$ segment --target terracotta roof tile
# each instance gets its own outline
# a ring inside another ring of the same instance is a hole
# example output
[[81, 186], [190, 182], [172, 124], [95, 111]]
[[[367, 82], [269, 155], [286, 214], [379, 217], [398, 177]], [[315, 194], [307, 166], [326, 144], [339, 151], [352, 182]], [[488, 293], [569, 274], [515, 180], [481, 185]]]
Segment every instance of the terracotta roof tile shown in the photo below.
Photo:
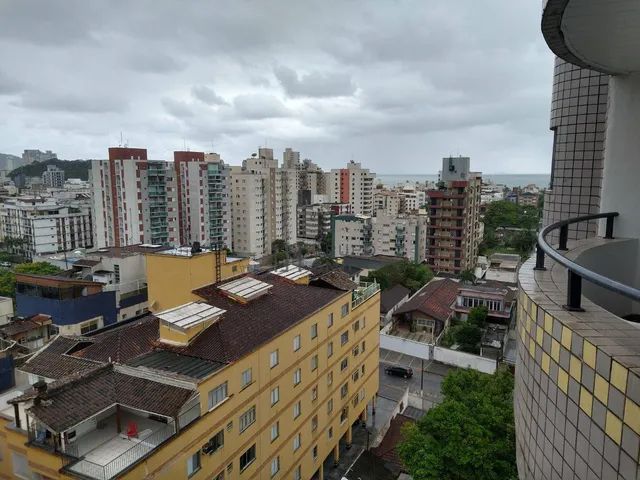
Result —
[[411, 293], [409, 289], [399, 284], [397, 284], [392, 287], [388, 289], [381, 292], [381, 313], [386, 313], [387, 312], [397, 305], [400, 301]]
[[446, 321], [451, 314], [452, 310], [451, 306], [456, 299], [460, 284], [450, 279], [445, 279], [441, 280], [433, 280], [423, 287], [393, 314], [405, 313], [417, 310], [437, 320]]

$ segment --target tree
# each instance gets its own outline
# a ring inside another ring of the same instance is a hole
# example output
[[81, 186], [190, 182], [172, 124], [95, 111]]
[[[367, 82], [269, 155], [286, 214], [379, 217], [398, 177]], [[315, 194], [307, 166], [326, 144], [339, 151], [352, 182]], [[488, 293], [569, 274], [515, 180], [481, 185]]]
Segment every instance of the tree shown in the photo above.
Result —
[[322, 252], [326, 253], [327, 254], [331, 254], [332, 250], [333, 239], [332, 232], [329, 232], [323, 236], [322, 237], [320, 241], [320, 245]]
[[404, 260], [392, 263], [369, 273], [365, 281], [375, 281], [380, 284], [382, 290], [387, 289], [397, 284], [403, 285], [414, 293], [427, 283], [433, 278], [433, 272], [426, 266]]
[[462, 271], [459, 276], [461, 282], [475, 284], [476, 278], [474, 273], [472, 269], [467, 269], [463, 271]]
[[272, 243], [271, 247], [274, 254], [280, 252], [286, 252], [287, 248], [287, 244], [285, 240], [281, 239], [277, 239], [272, 242]]
[[426, 415], [415, 424], [409, 423], [403, 429], [403, 440], [399, 443], [397, 450], [406, 467], [415, 480], [438, 480], [442, 479], [471, 480], [517, 479], [517, 468], [515, 458], [515, 431], [513, 413], [513, 376], [509, 371], [500, 369], [493, 376], [472, 370], [455, 370], [449, 373], [442, 383], [443, 403], [428, 411]]
[[480, 328], [484, 328], [488, 314], [488, 308], [485, 306], [480, 306], [478, 307], [474, 307], [470, 309], [468, 315], [467, 322]]
[[532, 250], [536, 243], [536, 234], [532, 231], [524, 230], [519, 232], [518, 232], [513, 236], [509, 242], [511, 246], [517, 250], [520, 255], [524, 256], [529, 254]]
[[15, 298], [15, 286], [16, 284], [15, 273], [21, 273], [39, 275], [54, 275], [63, 271], [59, 268], [46, 262], [35, 262], [33, 263], [25, 263], [19, 264], [14, 267], [14, 271], [8, 270], [0, 271], [0, 296]]

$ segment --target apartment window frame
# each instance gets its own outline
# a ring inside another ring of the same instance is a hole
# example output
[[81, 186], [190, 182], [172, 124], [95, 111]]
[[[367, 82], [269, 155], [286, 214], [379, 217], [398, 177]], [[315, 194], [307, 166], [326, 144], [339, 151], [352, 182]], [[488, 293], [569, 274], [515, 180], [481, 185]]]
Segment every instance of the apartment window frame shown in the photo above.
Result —
[[300, 368], [299, 368], [295, 370], [293, 374], [293, 381], [294, 387], [298, 385], [302, 382], [301, 375], [302, 377], [302, 372]]
[[302, 407], [301, 402], [299, 399], [293, 406], [293, 419], [295, 420], [299, 418], [301, 416], [302, 412]]
[[252, 367], [247, 368], [249, 369], [244, 370], [241, 374], [241, 389], [243, 389], [247, 387], [253, 383], [252, 374]]
[[310, 360], [311, 366], [311, 371], [314, 371], [318, 369], [319, 362], [318, 355], [316, 354], [311, 357], [311, 362]]
[[271, 406], [273, 407], [274, 406], [278, 403], [280, 399], [279, 392], [279, 386], [277, 386], [271, 390], [270, 395]]
[[349, 333], [347, 329], [346, 331], [342, 332], [340, 337], [341, 345], [342, 346], [344, 346], [349, 340]]
[[293, 441], [293, 451], [296, 452], [300, 449], [302, 445], [302, 442], [301, 433], [299, 432], [294, 436]]
[[328, 315], [327, 320], [327, 324], [328, 328], [332, 327], [334, 323], [334, 316], [333, 312], [330, 312]]
[[[256, 461], [256, 444], [254, 444], [246, 450], [240, 457], [239, 462], [240, 472], [242, 472], [252, 464]], [[243, 464], [244, 461], [244, 466]]]
[[190, 478], [196, 474], [202, 468], [201, 463], [200, 450], [197, 451], [187, 458], [187, 477]]
[[334, 355], [333, 354], [334, 352], [333, 341], [329, 341], [327, 345], [327, 358], [329, 358]]
[[[228, 391], [228, 382], [224, 382], [208, 392], [208, 412], [214, 409], [225, 401], [229, 398]], [[221, 399], [219, 396], [219, 392], [223, 395]]]
[[346, 303], [341, 306], [341, 316], [342, 318], [346, 317], [349, 313], [349, 303]]
[[270, 441], [273, 442], [279, 438], [279, 434], [280, 430], [279, 429], [279, 421], [276, 421], [275, 423], [271, 425], [270, 432]]
[[276, 457], [272, 459], [270, 469], [270, 477], [272, 478], [274, 477], [279, 473], [280, 469], [280, 458], [281, 457], [277, 456]]
[[279, 365], [279, 351], [277, 348], [275, 351], [270, 352], [269, 362], [270, 360], [270, 368], [274, 368]]
[[318, 336], [318, 325], [319, 324], [315, 323], [311, 325], [310, 331], [310, 335], [312, 340], [317, 338]]
[[242, 433], [248, 429], [252, 425], [256, 422], [256, 406], [254, 405], [240, 415], [239, 420], [239, 432]]
[[301, 335], [297, 334], [293, 339], [293, 351], [296, 352], [300, 350], [301, 348]]

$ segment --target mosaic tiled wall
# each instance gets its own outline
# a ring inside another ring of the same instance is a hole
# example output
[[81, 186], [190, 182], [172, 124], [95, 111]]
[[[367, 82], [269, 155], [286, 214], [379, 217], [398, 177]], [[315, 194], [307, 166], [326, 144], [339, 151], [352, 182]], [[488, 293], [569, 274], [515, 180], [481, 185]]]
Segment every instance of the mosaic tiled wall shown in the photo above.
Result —
[[[557, 58], [555, 62], [550, 126], [554, 133], [551, 188], [545, 192], [543, 219], [544, 226], [567, 218], [599, 212], [603, 160], [604, 140], [609, 79], [607, 75], [581, 68]], [[597, 228], [596, 222], [584, 222], [570, 226], [569, 239], [580, 239], [594, 236]], [[549, 238], [557, 241], [557, 233], [553, 232]]]
[[[515, 410], [518, 470], [521, 479], [569, 480], [574, 479], [634, 480], [639, 478], [638, 457], [640, 442], [640, 376], [640, 355], [635, 356], [631, 347], [616, 346], [627, 336], [634, 342], [635, 332], [619, 318], [606, 318], [599, 322], [597, 316], [584, 314], [588, 321], [579, 323], [573, 316], [556, 305], [538, 300], [539, 305], [528, 296], [532, 292], [526, 288], [520, 291], [518, 310], [518, 359], [516, 370]], [[619, 356], [604, 352], [621, 352]], [[605, 328], [595, 330], [599, 324]]]

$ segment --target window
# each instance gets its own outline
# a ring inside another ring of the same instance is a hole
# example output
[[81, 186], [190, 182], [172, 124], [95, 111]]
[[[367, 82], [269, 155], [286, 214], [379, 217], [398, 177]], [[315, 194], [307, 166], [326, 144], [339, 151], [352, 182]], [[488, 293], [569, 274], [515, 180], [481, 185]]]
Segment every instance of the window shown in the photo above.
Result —
[[247, 386], [252, 383], [252, 369], [250, 368], [242, 372], [241, 385], [242, 389], [243, 388]]
[[279, 472], [280, 468], [280, 461], [279, 456], [278, 456], [273, 459], [271, 463], [271, 467], [270, 471], [271, 477], [273, 477]]
[[340, 367], [341, 371], [343, 371], [348, 368], [348, 359], [346, 356], [341, 362]]
[[96, 320], [92, 320], [81, 324], [80, 331], [81, 329], [81, 335], [83, 335], [98, 329], [98, 321]]
[[348, 383], [346, 383], [342, 385], [340, 390], [341, 398], [343, 398], [347, 396], [348, 392]]
[[270, 353], [270, 368], [273, 368], [279, 364], [279, 354], [278, 350], [276, 350]]
[[311, 327], [311, 339], [315, 339], [318, 335], [318, 330], [317, 323], [314, 323]]
[[275, 388], [271, 390], [271, 406], [275, 405], [279, 400], [279, 386], [276, 386]]
[[294, 452], [298, 450], [301, 446], [301, 434], [299, 433], [294, 437], [293, 442], [293, 448]]
[[300, 335], [296, 335], [293, 340], [293, 349], [294, 351], [298, 351], [301, 347], [301, 337]]
[[357, 345], [352, 349], [352, 353], [354, 357], [357, 357], [359, 354], [359, 345]]
[[295, 403], [293, 409], [293, 418], [296, 419], [301, 415], [301, 402], [299, 401]]
[[31, 471], [28, 464], [27, 457], [21, 454], [12, 451], [12, 456], [13, 472], [17, 477], [22, 478], [31, 478]]
[[218, 475], [213, 478], [213, 480], [224, 480], [224, 470], [218, 474]]
[[362, 342], [361, 351], [364, 352], [365, 352], [365, 341], [363, 340]]
[[364, 363], [361, 367], [361, 375], [364, 376], [365, 372], [365, 367]]
[[317, 400], [318, 396], [318, 386], [316, 385], [312, 386], [311, 395], [312, 402], [314, 402]]
[[332, 439], [333, 435], [333, 427], [329, 427], [328, 432], [328, 438], [331, 439]]
[[317, 461], [318, 455], [318, 446], [316, 445], [315, 444], [312, 450], [312, 456], [315, 462], [316, 459]]
[[255, 422], [256, 418], [256, 410], [254, 405], [252, 407], [239, 417], [239, 424], [240, 432], [242, 432]]
[[318, 417], [319, 416], [315, 415], [312, 417], [311, 424], [311, 428], [312, 432], [316, 431], [318, 427]]
[[190, 477], [196, 473], [201, 467], [200, 462], [200, 451], [198, 451], [188, 458], [187, 463], [187, 473], [188, 477]]
[[212, 437], [209, 440], [203, 450], [204, 453], [211, 454], [215, 452], [224, 446], [224, 429], [222, 429]]
[[345, 345], [348, 341], [348, 331], [346, 331], [341, 334], [341, 345]]
[[209, 391], [208, 396], [208, 409], [211, 410], [223, 401], [228, 397], [227, 388], [227, 382], [224, 383]]
[[270, 437], [271, 443], [279, 437], [279, 422], [275, 422], [271, 427], [270, 433]]
[[313, 355], [311, 359], [311, 370], [314, 371], [318, 368], [318, 357], [317, 355]]
[[327, 357], [330, 358], [333, 354], [333, 342], [329, 342], [327, 345]]
[[349, 314], [349, 305], [350, 304], [346, 303], [341, 307], [341, 316], [344, 317]]
[[327, 376], [327, 382], [328, 386], [332, 385], [333, 381], [333, 372], [329, 372]]
[[348, 407], [344, 407], [341, 411], [340, 420], [341, 423], [345, 422], [347, 420], [348, 416]]
[[295, 370], [293, 376], [293, 380], [294, 386], [296, 386], [301, 383], [301, 369], [299, 368]]
[[328, 403], [327, 404], [327, 413], [330, 414], [332, 413], [333, 409], [333, 399], [329, 399]]
[[241, 455], [240, 460], [240, 469], [241, 471], [245, 469], [247, 467], [255, 460], [256, 456], [256, 448], [254, 443], [247, 451], [246, 451]]
[[299, 464], [296, 468], [296, 469], [294, 472], [294, 480], [301, 480], [302, 477], [301, 472], [301, 467]]
[[360, 327], [360, 320], [358, 320], [352, 324], [352, 327], [354, 331], [355, 332], [359, 331]]
[[359, 378], [360, 374], [360, 372], [359, 370], [355, 370], [352, 375], [352, 378], [353, 382], [357, 382]]
[[333, 314], [334, 313], [329, 313], [328, 315], [327, 322], [327, 326], [329, 327], [333, 326], [334, 319]]

